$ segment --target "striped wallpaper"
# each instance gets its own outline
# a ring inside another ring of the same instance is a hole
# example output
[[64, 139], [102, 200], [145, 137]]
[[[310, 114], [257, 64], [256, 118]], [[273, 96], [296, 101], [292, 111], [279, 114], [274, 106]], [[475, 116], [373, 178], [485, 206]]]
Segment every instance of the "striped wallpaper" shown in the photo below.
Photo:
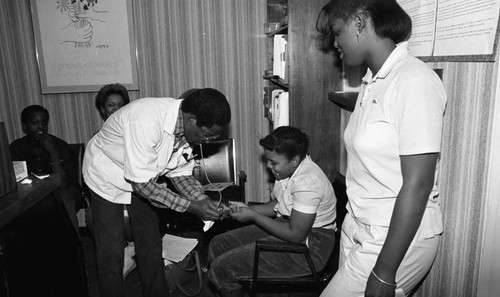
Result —
[[[265, 66], [265, 38], [263, 30], [266, 14], [266, 0], [149, 0], [145, 1], [132, 1], [137, 49], [137, 61], [139, 76], [139, 91], [130, 91], [131, 100], [146, 97], [176, 97], [191, 87], [213, 87], [223, 92], [231, 103], [233, 116], [229, 134], [237, 141], [238, 168], [245, 170], [248, 176], [247, 191], [253, 201], [265, 200], [268, 192], [265, 183], [264, 168], [259, 161], [260, 148], [257, 141], [266, 133], [262, 111], [262, 76]], [[86, 142], [103, 124], [94, 106], [95, 93], [41, 94], [29, 0], [1, 1], [0, 10], [0, 120], [5, 122], [10, 141], [22, 136], [20, 121], [20, 111], [31, 103], [45, 106], [51, 114], [49, 132], [71, 143]]]
[[[249, 176], [246, 199], [262, 202], [266, 193], [263, 167], [258, 158], [260, 151], [257, 142], [266, 132], [261, 107], [262, 74], [265, 68], [265, 39], [262, 25], [265, 21], [266, 0], [151, 0], [133, 2], [140, 90], [131, 92], [132, 99], [149, 96], [177, 96], [187, 89], [194, 87], [214, 87], [226, 94], [232, 106], [233, 116], [230, 135], [237, 139], [238, 167], [245, 170]], [[491, 121], [490, 110], [492, 102], [497, 96], [494, 92], [497, 82], [498, 63], [437, 63], [429, 63], [434, 68], [444, 68], [443, 79], [449, 98], [445, 121], [440, 179], [442, 206], [445, 216], [445, 232], [436, 262], [416, 296], [429, 297], [476, 297], [484, 215], [486, 179], [488, 148]], [[69, 142], [85, 142], [103, 125], [93, 105], [95, 93], [80, 93], [49, 95], [41, 95], [35, 51], [29, 0], [7, 1], [3, 0], [0, 10], [0, 120], [5, 122], [10, 142], [22, 135], [19, 117], [21, 110], [29, 104], [45, 105], [51, 113], [50, 131]]]
[[478, 290], [478, 274], [483, 240], [482, 236], [484, 227], [481, 223], [485, 218], [485, 195], [487, 186], [486, 181], [488, 170], [488, 150], [491, 134], [491, 125], [490, 110], [498, 96], [495, 92], [498, 79], [497, 71], [499, 63], [452, 63], [429, 63], [432, 68], [443, 68], [443, 80], [448, 96], [448, 100], [443, 131], [443, 146], [439, 181], [441, 189], [441, 204], [444, 216], [444, 234], [435, 264], [417, 296], [453, 296], [474, 297]]

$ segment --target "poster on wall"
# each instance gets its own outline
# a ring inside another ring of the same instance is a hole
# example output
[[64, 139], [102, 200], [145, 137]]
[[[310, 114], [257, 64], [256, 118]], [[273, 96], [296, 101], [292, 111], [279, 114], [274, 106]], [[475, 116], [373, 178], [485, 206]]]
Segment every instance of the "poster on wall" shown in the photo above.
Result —
[[110, 83], [121, 83], [129, 90], [138, 90], [138, 85], [136, 49], [134, 35], [131, 0], [30, 0], [32, 17], [42, 93], [96, 92], [104, 85]]
[[414, 55], [420, 57], [425, 61], [455, 61], [459, 62], [474, 61], [494, 61], [497, 46], [499, 30], [498, 26], [499, 22], [500, 0], [397, 0], [403, 9], [408, 13], [412, 20], [412, 33], [408, 42], [410, 52]]

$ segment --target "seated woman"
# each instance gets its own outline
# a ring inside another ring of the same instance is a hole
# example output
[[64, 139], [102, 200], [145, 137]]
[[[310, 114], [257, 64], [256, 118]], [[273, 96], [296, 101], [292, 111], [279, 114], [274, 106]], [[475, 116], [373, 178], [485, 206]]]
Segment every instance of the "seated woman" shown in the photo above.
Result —
[[78, 174], [71, 161], [71, 151], [68, 144], [63, 140], [56, 137], [48, 133], [49, 114], [47, 109], [39, 105], [32, 105], [25, 108], [21, 114], [22, 129], [26, 136], [16, 140], [11, 143], [10, 148], [11, 156], [13, 161], [26, 161], [29, 174], [32, 173], [39, 175], [54, 173], [65, 173], [67, 177], [66, 180], [69, 185], [78, 185]]
[[122, 85], [118, 83], [108, 84], [101, 88], [96, 96], [95, 103], [96, 108], [104, 121], [113, 113], [130, 102], [130, 101], [127, 89]]
[[[26, 161], [28, 172], [38, 175], [59, 173], [65, 175], [63, 185], [57, 190], [47, 195], [23, 213], [12, 222], [4, 233], [12, 252], [9, 256], [15, 265], [12, 280], [16, 280], [11, 288], [13, 292], [18, 292], [17, 296], [28, 296], [43, 295], [48, 292], [58, 292], [60, 296], [81, 296], [80, 284], [81, 269], [79, 259], [79, 242], [77, 238], [78, 228], [76, 213], [83, 203], [81, 192], [77, 177], [79, 173], [73, 164], [71, 151], [67, 142], [48, 133], [49, 111], [40, 105], [32, 105], [25, 108], [21, 114], [22, 130], [27, 135], [10, 143], [10, 150], [13, 161]], [[38, 280], [27, 285], [25, 281], [17, 280], [34, 279]], [[39, 254], [26, 258], [35, 251]], [[53, 276], [60, 276], [63, 271], [63, 278]]]
[[[333, 247], [335, 239], [336, 198], [330, 181], [324, 173], [307, 154], [309, 141], [306, 134], [294, 127], [279, 127], [259, 142], [264, 148], [264, 155], [267, 161], [267, 165], [276, 179], [269, 203], [240, 207], [230, 213], [231, 217], [241, 222], [253, 222], [253, 224], [218, 235], [212, 239], [209, 246], [208, 259], [211, 266], [207, 276], [222, 296], [238, 296], [243, 294], [237, 279], [251, 277], [256, 240], [264, 240], [294, 242], [302, 242], [308, 245], [315, 267], [321, 270], [325, 265]], [[259, 276], [294, 277], [310, 273], [307, 263], [302, 255], [282, 253], [263, 253], [259, 267]]]

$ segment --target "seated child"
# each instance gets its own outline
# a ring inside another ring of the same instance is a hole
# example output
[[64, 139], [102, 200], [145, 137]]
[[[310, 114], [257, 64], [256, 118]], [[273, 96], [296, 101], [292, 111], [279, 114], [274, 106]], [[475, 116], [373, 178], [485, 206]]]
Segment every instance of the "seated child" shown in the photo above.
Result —
[[[324, 267], [333, 248], [335, 239], [336, 198], [330, 181], [321, 169], [315, 164], [308, 154], [308, 136], [297, 128], [285, 126], [275, 129], [271, 134], [260, 140], [260, 145], [264, 147], [264, 154], [267, 166], [276, 179], [269, 203], [241, 207], [231, 210], [230, 216], [241, 222], [253, 222], [253, 224], [217, 235], [210, 241], [208, 256], [210, 267], [208, 277], [222, 296], [237, 296], [242, 294], [238, 279], [251, 277], [256, 240], [265, 240], [291, 242], [302, 242], [307, 244], [316, 269], [320, 270]], [[311, 273], [303, 255], [288, 253], [262, 253], [259, 268], [259, 275], [263, 277], [294, 277]]]

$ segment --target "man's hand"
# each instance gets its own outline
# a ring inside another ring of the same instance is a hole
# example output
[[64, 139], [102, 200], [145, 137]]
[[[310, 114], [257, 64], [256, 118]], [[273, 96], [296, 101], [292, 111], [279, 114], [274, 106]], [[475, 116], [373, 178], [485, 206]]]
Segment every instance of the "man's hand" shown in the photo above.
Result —
[[187, 209], [187, 211], [196, 215], [203, 220], [213, 220], [211, 221], [219, 220], [221, 214], [217, 209], [217, 202], [213, 201], [209, 199], [204, 199], [206, 200], [196, 201], [192, 201]]

